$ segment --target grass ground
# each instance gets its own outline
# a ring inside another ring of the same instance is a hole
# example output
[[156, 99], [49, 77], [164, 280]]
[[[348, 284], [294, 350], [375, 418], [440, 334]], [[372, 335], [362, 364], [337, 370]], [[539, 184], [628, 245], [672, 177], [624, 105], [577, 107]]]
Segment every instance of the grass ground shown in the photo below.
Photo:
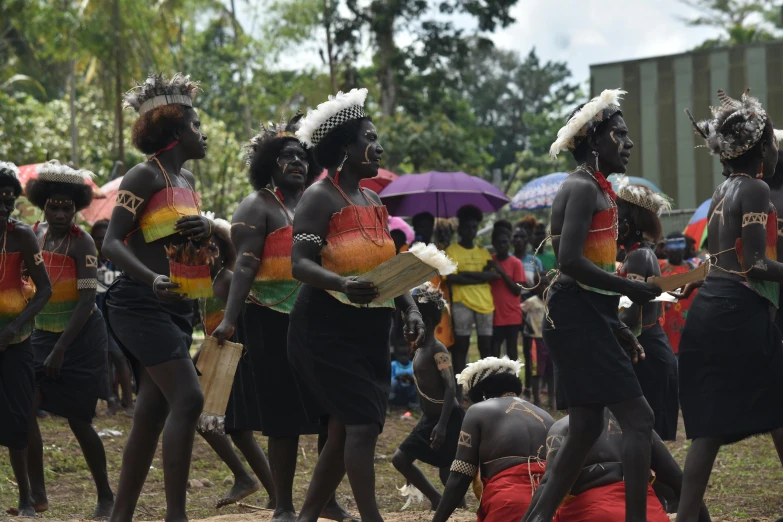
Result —
[[[772, 521], [783, 514], [783, 471], [770, 437], [765, 436], [750, 439], [722, 449], [716, 461], [706, 499], [714, 521]], [[66, 520], [85, 517], [92, 513], [95, 500], [94, 486], [77, 442], [63, 419], [49, 417], [41, 420], [47, 486], [51, 510], [42, 516], [46, 519]], [[190, 477], [197, 479], [208, 479], [215, 486], [190, 490], [188, 507], [191, 520], [226, 514], [248, 513], [246, 508], [228, 507], [216, 511], [213, 504], [228, 488], [229, 471], [198, 435], [195, 442]], [[402, 419], [402, 410], [392, 410], [376, 451], [377, 499], [382, 512], [391, 514], [400, 510], [404, 502], [396, 488], [403, 485], [404, 481], [391, 464], [391, 456], [415, 424], [415, 419]], [[136, 513], [137, 520], [162, 520], [165, 503], [160, 447], [151, 467]], [[121, 436], [104, 438], [111, 484], [116, 487], [124, 445], [132, 420], [123, 415], [109, 416], [100, 413], [94, 423], [97, 430], [109, 429], [121, 432]], [[317, 456], [316, 437], [302, 437], [295, 484], [295, 499], [298, 506], [302, 503]], [[16, 490], [8, 457], [2, 456], [0, 464], [0, 514], [8, 507], [16, 505]], [[429, 504], [413, 504], [405, 516], [393, 516], [396, 522], [430, 521]], [[683, 464], [688, 446], [684, 438], [684, 429], [680, 426], [678, 441], [668, 444], [678, 463]], [[350, 511], [357, 513], [348, 484], [345, 479], [338, 490], [338, 500]], [[245, 499], [248, 504], [263, 506], [268, 498], [263, 491]], [[424, 471], [434, 484], [438, 476], [433, 468], [424, 466]], [[474, 513], [478, 502], [469, 491], [468, 506]], [[266, 440], [258, 435], [259, 442], [266, 451]]]

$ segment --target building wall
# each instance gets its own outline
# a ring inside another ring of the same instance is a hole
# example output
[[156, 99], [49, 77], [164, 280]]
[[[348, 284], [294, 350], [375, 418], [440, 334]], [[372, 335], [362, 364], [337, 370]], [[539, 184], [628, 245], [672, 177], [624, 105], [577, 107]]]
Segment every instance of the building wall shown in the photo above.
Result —
[[758, 97], [774, 121], [783, 121], [783, 42], [766, 43], [710, 50], [624, 62], [591, 66], [591, 89], [593, 97], [606, 88], [623, 88], [628, 92], [621, 107], [634, 145], [628, 168], [628, 174], [647, 178], [661, 187], [662, 191], [674, 199], [677, 208], [695, 208], [710, 196], [723, 179], [719, 160], [709, 155], [696, 135], [684, 110], [689, 108], [697, 120], [710, 117], [709, 105], [718, 105], [717, 89], [722, 88], [737, 99], [748, 86], [752, 95]]

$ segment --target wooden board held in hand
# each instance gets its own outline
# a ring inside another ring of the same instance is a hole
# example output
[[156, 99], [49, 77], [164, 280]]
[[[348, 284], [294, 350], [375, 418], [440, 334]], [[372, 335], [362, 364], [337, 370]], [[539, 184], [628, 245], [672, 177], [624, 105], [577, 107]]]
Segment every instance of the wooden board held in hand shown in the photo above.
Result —
[[203, 413], [221, 416], [225, 415], [237, 367], [243, 351], [243, 345], [226, 341], [222, 347], [218, 346], [217, 341], [214, 337], [206, 336], [198, 358], [197, 367], [200, 374], [199, 379], [204, 395], [204, 402]]
[[395, 298], [411, 290], [438, 275], [437, 270], [422, 261], [410, 252], [403, 252], [388, 260], [369, 272], [357, 277], [357, 280], [372, 282], [378, 290], [380, 295], [372, 302], [379, 304], [389, 299]]
[[704, 280], [709, 272], [710, 264], [708, 261], [696, 268], [687, 272], [663, 277], [661, 276], [653, 276], [648, 278], [647, 282], [659, 287], [664, 292], [669, 292], [681, 288], [690, 283]]

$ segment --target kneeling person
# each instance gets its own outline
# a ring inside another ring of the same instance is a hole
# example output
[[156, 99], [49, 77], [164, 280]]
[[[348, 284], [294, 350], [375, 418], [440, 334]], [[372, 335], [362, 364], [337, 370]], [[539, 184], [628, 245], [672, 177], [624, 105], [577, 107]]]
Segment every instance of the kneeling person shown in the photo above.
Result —
[[545, 462], [542, 460], [547, 434], [554, 421], [547, 412], [521, 399], [522, 386], [518, 376], [523, 363], [503, 358], [488, 357], [468, 366], [457, 379], [474, 403], [467, 412], [460, 432], [457, 452], [442, 500], [432, 522], [445, 522], [454, 511], [476, 475], [480, 470], [484, 488], [478, 513], [478, 522], [519, 522], [529, 505], [537, 485], [545, 473]]
[[456, 386], [451, 359], [448, 351], [435, 337], [435, 329], [440, 322], [443, 311], [447, 304], [440, 290], [429, 282], [413, 290], [412, 294], [426, 326], [426, 335], [420, 347], [414, 347], [413, 377], [420, 399], [423, 415], [416, 426], [394, 454], [392, 462], [395, 467], [406, 479], [408, 483], [416, 487], [431, 501], [433, 510], [437, 508], [442, 496], [413, 462], [418, 460], [439, 468], [441, 480], [445, 485], [449, 472], [449, 468], [455, 456], [464, 413], [456, 401]]

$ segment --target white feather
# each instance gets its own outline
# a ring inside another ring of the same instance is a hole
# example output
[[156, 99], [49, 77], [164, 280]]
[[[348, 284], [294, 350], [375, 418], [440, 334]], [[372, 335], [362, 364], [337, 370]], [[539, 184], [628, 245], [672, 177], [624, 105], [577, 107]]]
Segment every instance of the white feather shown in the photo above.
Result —
[[419, 503], [424, 500], [424, 496], [422, 492], [417, 489], [413, 484], [407, 484], [400, 488], [397, 488], [401, 495], [406, 498], [406, 503], [402, 506], [401, 511], [405, 510], [410, 506], [413, 501]]
[[440, 250], [433, 244], [426, 245], [420, 241], [412, 245], [408, 251], [417, 257], [421, 261], [435, 269], [442, 277], [453, 273], [457, 268], [457, 263], [447, 256], [444, 252]]
[[327, 101], [319, 104], [317, 108], [313, 110], [309, 110], [300, 127], [296, 134], [299, 139], [309, 147], [313, 147], [312, 136], [315, 131], [330, 118], [342, 110], [352, 106], [364, 106], [368, 91], [366, 88], [356, 89], [356, 88], [347, 93], [339, 92], [335, 96], [330, 95]]
[[6, 162], [0, 161], [0, 171], [4, 171], [8, 172], [18, 179], [18, 173], [19, 175], [18, 167], [14, 163], [10, 162]]
[[463, 372], [456, 376], [458, 384], [463, 386], [464, 391], [469, 391], [471, 388], [471, 380], [477, 374], [489, 369], [494, 369], [493, 374], [504, 372], [514, 373], [517, 377], [521, 369], [525, 365], [519, 360], [510, 360], [506, 355], [502, 358], [488, 357], [467, 365]]
[[216, 216], [214, 212], [210, 211], [201, 211], [201, 216], [206, 217], [206, 218], [211, 220], [215, 220]]
[[58, 181], [68, 183], [83, 184], [88, 180], [93, 178], [94, 174], [90, 171], [84, 169], [76, 170], [67, 165], [61, 163], [57, 160], [51, 160], [36, 167], [36, 172], [39, 179], [45, 180], [54, 177]]
[[655, 208], [654, 212], [659, 216], [662, 212], [671, 210], [672, 206], [671, 200], [661, 194], [655, 192], [647, 187], [639, 185], [631, 185], [628, 176], [618, 176], [618, 189], [617, 193], [620, 198], [628, 200], [627, 197], [630, 197], [632, 203], [636, 203], [636, 201], [647, 202], [647, 204]]
[[779, 142], [783, 141], [783, 130], [777, 129], [775, 129], [774, 132], [775, 137], [778, 142]]
[[567, 124], [558, 131], [557, 140], [550, 146], [550, 155], [554, 160], [560, 152], [568, 149], [568, 144], [577, 133], [598, 114], [609, 106], [618, 105], [626, 91], [619, 89], [607, 89], [587, 103], [569, 120]]
[[227, 221], [221, 218], [212, 218], [213, 225], [216, 231], [221, 233], [224, 237], [230, 240], [231, 234], [231, 224]]

